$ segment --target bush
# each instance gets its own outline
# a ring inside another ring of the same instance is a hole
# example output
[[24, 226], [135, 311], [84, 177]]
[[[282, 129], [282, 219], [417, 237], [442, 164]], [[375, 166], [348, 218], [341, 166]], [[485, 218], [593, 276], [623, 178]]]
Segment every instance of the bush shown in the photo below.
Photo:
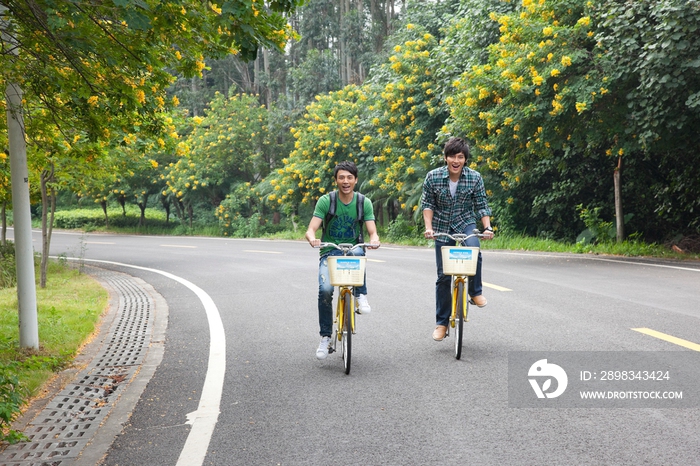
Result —
[[0, 441], [4, 441], [12, 444], [27, 439], [23, 434], [10, 428], [12, 423], [21, 411], [23, 397], [25, 390], [20, 385], [17, 376], [4, 366], [0, 366]]
[[[75, 210], [56, 211], [54, 219], [54, 227], [61, 229], [84, 229], [88, 230], [105, 227], [105, 221], [104, 212], [99, 209], [73, 209]], [[137, 208], [128, 209], [125, 216], [120, 208], [107, 208], [109, 226], [117, 228], [132, 227], [138, 227], [140, 216], [140, 210]], [[165, 214], [166, 213], [149, 208], [146, 212], [146, 225], [151, 226], [166, 227]], [[174, 224], [171, 218], [170, 225]]]
[[0, 245], [0, 289], [4, 288], [8, 288], [16, 286], [16, 269], [15, 250], [14, 243], [8, 240], [5, 245]]
[[418, 231], [418, 226], [414, 223], [406, 219], [403, 215], [400, 215], [390, 223], [387, 229], [387, 241], [414, 240], [417, 238], [422, 238], [422, 232]]

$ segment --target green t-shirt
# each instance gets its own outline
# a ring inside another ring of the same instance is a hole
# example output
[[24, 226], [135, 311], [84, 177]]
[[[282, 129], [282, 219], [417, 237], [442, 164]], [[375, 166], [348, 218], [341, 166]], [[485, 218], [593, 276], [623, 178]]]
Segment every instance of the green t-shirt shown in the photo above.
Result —
[[[357, 193], [354, 193], [352, 201], [346, 205], [337, 197], [336, 213], [331, 221], [329, 226], [323, 233], [321, 240], [324, 242], [356, 244], [360, 232], [358, 231], [359, 225], [357, 221]], [[325, 194], [318, 199], [313, 215], [324, 220], [330, 208], [330, 198], [329, 194]], [[371, 199], [365, 196], [364, 205], [364, 221], [375, 221]], [[325, 248], [321, 252], [322, 255], [331, 248]]]

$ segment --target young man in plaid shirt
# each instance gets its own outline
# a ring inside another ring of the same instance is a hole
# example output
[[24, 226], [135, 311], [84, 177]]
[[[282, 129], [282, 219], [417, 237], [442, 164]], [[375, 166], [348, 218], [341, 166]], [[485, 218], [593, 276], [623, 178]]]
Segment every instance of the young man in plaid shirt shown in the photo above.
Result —
[[[462, 139], [453, 137], [444, 145], [445, 166], [430, 171], [425, 178], [421, 200], [421, 205], [425, 226], [424, 236], [428, 239], [435, 239], [435, 245], [437, 269], [436, 294], [436, 327], [433, 333], [433, 340], [440, 341], [444, 339], [451, 312], [451, 276], [443, 274], [441, 247], [456, 244], [444, 236], [440, 239], [434, 237], [435, 232], [452, 234], [459, 233], [471, 234], [476, 227], [477, 218], [484, 227], [484, 239], [492, 239], [494, 234], [490, 222], [491, 211], [488, 205], [482, 177], [478, 172], [465, 166], [470, 154], [468, 144]], [[469, 281], [469, 290], [470, 302], [480, 307], [486, 306], [487, 302], [483, 296], [481, 275], [482, 265], [482, 256], [479, 252], [476, 273]], [[480, 246], [479, 239], [471, 236], [466, 242], [467, 246]]]

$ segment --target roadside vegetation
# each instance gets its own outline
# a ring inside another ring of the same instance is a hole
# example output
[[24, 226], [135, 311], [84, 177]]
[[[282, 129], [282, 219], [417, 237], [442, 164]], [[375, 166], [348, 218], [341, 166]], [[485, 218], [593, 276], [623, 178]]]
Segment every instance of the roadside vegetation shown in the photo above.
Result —
[[52, 261], [49, 265], [49, 279], [46, 288], [37, 288], [37, 314], [41, 345], [39, 351], [19, 349], [19, 327], [17, 307], [17, 292], [14, 276], [15, 266], [13, 256], [7, 252], [12, 249], [12, 242], [7, 242], [0, 252], [3, 279], [0, 288], [0, 441], [15, 442], [22, 439], [22, 434], [11, 430], [11, 424], [28, 400], [37, 395], [45, 383], [54, 377], [57, 372], [69, 366], [81, 347], [92, 336], [100, 317], [108, 304], [108, 293], [102, 286], [89, 276], [68, 265], [65, 261]]

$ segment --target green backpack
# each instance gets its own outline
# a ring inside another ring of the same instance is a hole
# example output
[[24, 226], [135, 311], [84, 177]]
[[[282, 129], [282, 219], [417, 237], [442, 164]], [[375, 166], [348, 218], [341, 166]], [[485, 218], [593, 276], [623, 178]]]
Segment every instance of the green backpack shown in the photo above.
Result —
[[[363, 243], [364, 205], [365, 196], [358, 192], [357, 195], [356, 205], [357, 209], [357, 221], [359, 224], [359, 233], [356, 239], [358, 243]], [[335, 190], [329, 193], [330, 205], [329, 210], [325, 217], [323, 224], [323, 232], [325, 236], [325, 232], [336, 213], [337, 201], [337, 192]]]

